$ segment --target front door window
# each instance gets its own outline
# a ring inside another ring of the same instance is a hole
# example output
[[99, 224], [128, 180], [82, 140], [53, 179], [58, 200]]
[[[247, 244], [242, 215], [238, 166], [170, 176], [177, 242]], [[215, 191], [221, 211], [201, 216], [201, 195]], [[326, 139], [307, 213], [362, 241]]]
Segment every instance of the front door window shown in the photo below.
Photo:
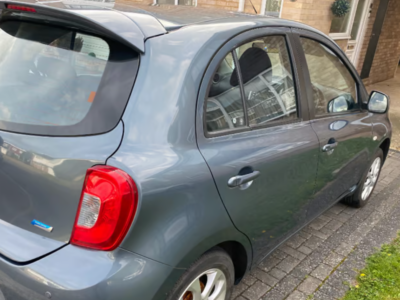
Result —
[[301, 41], [305, 54], [313, 91], [315, 108], [314, 109], [317, 116], [321, 116], [333, 113], [341, 113], [353, 110], [359, 110], [357, 98], [357, 85], [352, 75], [337, 55], [328, 48], [322, 44], [310, 39], [302, 38]]

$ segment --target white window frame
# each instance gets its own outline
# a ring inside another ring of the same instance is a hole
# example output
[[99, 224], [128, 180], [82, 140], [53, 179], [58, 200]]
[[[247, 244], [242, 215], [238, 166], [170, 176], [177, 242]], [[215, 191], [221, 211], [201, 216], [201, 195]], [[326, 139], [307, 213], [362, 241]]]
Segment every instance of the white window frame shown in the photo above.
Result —
[[329, 33], [329, 35], [332, 39], [336, 40], [351, 39], [351, 35], [352, 25], [353, 25], [359, 0], [353, 0], [353, 4], [351, 8], [350, 15], [348, 22], [347, 31], [342, 33]]

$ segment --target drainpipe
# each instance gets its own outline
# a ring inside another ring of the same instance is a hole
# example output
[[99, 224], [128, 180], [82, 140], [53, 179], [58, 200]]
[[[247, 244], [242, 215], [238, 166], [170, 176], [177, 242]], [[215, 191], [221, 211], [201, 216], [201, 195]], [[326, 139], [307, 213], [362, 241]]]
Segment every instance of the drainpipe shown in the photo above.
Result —
[[239, 0], [239, 3], [238, 12], [243, 12], [244, 11], [245, 1], [246, 0]]

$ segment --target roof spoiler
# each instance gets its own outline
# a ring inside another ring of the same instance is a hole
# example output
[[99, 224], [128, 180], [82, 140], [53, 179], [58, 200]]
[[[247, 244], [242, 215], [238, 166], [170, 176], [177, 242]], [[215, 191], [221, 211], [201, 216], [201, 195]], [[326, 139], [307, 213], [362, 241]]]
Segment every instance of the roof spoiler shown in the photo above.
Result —
[[[144, 49], [145, 35], [134, 21], [122, 13], [114, 10], [101, 8], [93, 6], [93, 9], [68, 9], [63, 3], [63, 1], [53, 1], [45, 3], [38, 2], [34, 3], [19, 1], [0, 1], [0, 12], [5, 11], [14, 11], [28, 14], [35, 13], [55, 19], [74, 23], [90, 32], [96, 33], [114, 39], [139, 52], [144, 53]], [[0, 16], [1, 23], [3, 12]], [[19, 5], [23, 9], [18, 9]]]

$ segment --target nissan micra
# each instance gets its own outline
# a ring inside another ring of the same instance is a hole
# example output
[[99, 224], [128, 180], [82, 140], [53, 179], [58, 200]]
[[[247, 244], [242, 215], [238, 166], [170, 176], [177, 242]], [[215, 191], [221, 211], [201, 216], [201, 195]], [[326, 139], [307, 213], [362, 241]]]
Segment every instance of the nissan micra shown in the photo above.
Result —
[[66, 1], [22, 2], [0, 1], [0, 300], [229, 300], [234, 285], [286, 240], [338, 201], [357, 207], [365, 206], [371, 196], [390, 147], [391, 125], [388, 116], [389, 98], [380, 92], [368, 93], [355, 69], [338, 46], [328, 37], [308, 26], [285, 20], [196, 8], [172, 6], [132, 6], [110, 2]]

